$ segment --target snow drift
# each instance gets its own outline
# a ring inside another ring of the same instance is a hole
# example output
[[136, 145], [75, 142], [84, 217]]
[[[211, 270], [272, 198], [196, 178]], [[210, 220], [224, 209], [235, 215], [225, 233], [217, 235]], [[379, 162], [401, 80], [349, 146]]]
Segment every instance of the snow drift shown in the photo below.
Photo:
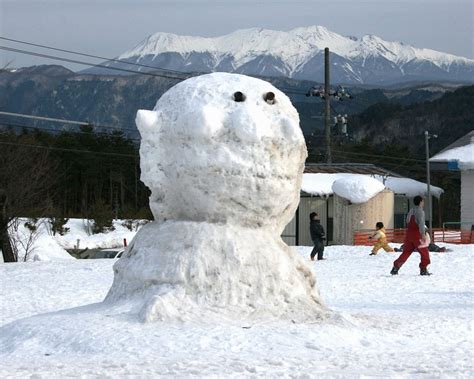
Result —
[[114, 282], [105, 300], [106, 304], [133, 303], [142, 321], [188, 319], [202, 320], [205, 315], [217, 315], [234, 319], [284, 318], [301, 321], [319, 318], [325, 309], [320, 300], [314, 275], [304, 261], [281, 240], [280, 234], [293, 216], [298, 205], [304, 162], [307, 154], [297, 112], [285, 95], [267, 82], [242, 75], [215, 73], [189, 79], [176, 85], [161, 97], [153, 111], [138, 110], [136, 121], [142, 140], [140, 149], [142, 180], [151, 190], [150, 206], [156, 220], [139, 231], [123, 257], [114, 266]]

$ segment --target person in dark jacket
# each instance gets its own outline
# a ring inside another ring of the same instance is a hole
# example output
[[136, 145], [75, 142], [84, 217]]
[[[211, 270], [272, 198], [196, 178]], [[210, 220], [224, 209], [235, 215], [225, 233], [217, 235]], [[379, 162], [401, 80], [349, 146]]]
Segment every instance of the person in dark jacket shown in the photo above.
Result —
[[425, 213], [423, 209], [424, 203], [424, 199], [420, 196], [414, 196], [414, 207], [410, 210], [407, 216], [407, 229], [403, 246], [403, 252], [393, 264], [393, 267], [390, 273], [393, 275], [397, 275], [400, 268], [410, 256], [415, 249], [419, 252], [421, 260], [419, 265], [420, 271], [420, 275], [431, 275], [427, 268], [430, 263], [430, 258], [428, 248], [428, 242], [426, 238]]
[[317, 253], [317, 260], [323, 260], [324, 245], [323, 241], [325, 240], [325, 234], [323, 226], [320, 223], [319, 215], [315, 212], [310, 213], [310, 230], [311, 238], [314, 244], [314, 247], [311, 253], [311, 260], [314, 261]]

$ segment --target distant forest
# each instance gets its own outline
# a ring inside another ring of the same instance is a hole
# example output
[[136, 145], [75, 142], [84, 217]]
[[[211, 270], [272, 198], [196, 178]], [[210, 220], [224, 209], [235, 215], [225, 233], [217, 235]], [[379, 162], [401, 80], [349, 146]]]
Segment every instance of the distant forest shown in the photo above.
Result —
[[[83, 218], [99, 220], [105, 225], [115, 218], [128, 219], [152, 219], [148, 204], [149, 191], [140, 180], [139, 142], [117, 131], [111, 133], [95, 132], [91, 126], [83, 126], [76, 132], [57, 132], [53, 134], [39, 131], [24, 130], [19, 133], [15, 130], [3, 130], [0, 140], [2, 146], [0, 180], [0, 193], [7, 195], [0, 202], [10, 216], [73, 218]], [[407, 146], [396, 144], [373, 145], [366, 140], [359, 142], [339, 140], [335, 139], [333, 146], [333, 162], [338, 163], [354, 162], [374, 164], [400, 174], [419, 180], [425, 180], [425, 170], [424, 161], [411, 152]], [[432, 184], [442, 186], [446, 191], [439, 206], [435, 208], [434, 221], [435, 225], [442, 221], [459, 219], [459, 181], [456, 174], [433, 172]], [[308, 162], [325, 162], [324, 152], [308, 138], [307, 142], [309, 153]]]

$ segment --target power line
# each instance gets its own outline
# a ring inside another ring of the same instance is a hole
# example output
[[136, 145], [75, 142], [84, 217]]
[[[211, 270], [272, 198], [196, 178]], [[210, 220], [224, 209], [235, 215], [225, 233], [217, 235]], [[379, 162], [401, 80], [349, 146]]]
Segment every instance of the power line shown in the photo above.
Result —
[[64, 49], [54, 47], [40, 44], [33, 43], [15, 39], [0, 36], [0, 39], [12, 42], [33, 46], [47, 49], [76, 55], [89, 57], [103, 60], [116, 62], [142, 67], [149, 68], [157, 70], [168, 71], [173, 73], [184, 74], [190, 74], [181, 71], [163, 68], [154, 66], [146, 65], [134, 62], [129, 62], [122, 60], [113, 58], [109, 58], [90, 54]]
[[39, 120], [56, 122], [72, 124], [84, 126], [87, 126], [91, 124], [87, 122], [86, 122], [70, 120], [53, 118], [40, 116], [22, 114], [20, 113], [15, 113], [0, 111], [0, 115], [19, 117]]
[[[62, 119], [50, 118], [39, 116], [20, 114], [16, 113], [4, 112], [0, 111], [0, 115], [16, 116], [26, 118], [36, 119], [46, 121], [65, 123], [68, 123], [83, 126], [94, 126], [86, 122], [75, 121]], [[359, 153], [355, 152], [334, 150], [334, 152], [342, 154], [375, 158], [381, 158], [391, 160], [397, 160], [402, 159], [399, 157], [394, 157], [383, 155], [375, 154]], [[8, 127], [12, 127], [33, 129], [40, 130], [44, 129], [51, 130], [58, 132], [65, 131], [51, 128], [45, 128], [23, 125], [14, 124], [6, 123], [0, 123], [0, 125]], [[104, 135], [113, 136], [111, 134], [98, 132], [86, 132], [82, 131], [78, 132], [77, 131], [72, 133], [85, 134], [100, 134]], [[424, 163], [424, 161], [419, 159], [409, 158], [401, 158], [405, 161], [417, 162]], [[116, 131], [120, 131], [124, 129], [123, 127], [122, 129], [112, 128]], [[130, 140], [140, 141], [140, 139], [128, 138]], [[127, 129], [132, 130], [137, 132], [137, 130], [133, 129]], [[314, 137], [313, 135], [308, 137]]]
[[363, 156], [381, 158], [385, 159], [398, 160], [402, 159], [408, 161], [425, 163], [425, 161], [423, 160], [412, 158], [393, 157], [384, 155], [369, 154], [363, 153], [357, 153], [355, 152], [343, 151], [336, 150], [334, 151], [343, 154], [345, 154]]
[[[24, 147], [44, 149], [48, 150], [57, 151], [70, 152], [83, 154], [102, 155], [108, 156], [127, 157], [136, 159], [140, 157], [138, 154], [133, 155], [131, 154], [114, 153], [108, 152], [96, 152], [88, 150], [73, 149], [48, 146], [19, 143], [8, 142], [0, 141], [0, 145], [19, 146]], [[395, 167], [404, 167], [418, 170], [422, 170], [416, 166], [397, 163], [393, 163], [382, 161], [375, 160], [375, 163], [388, 166]], [[363, 154], [363, 155], [376, 157], [388, 158], [390, 157], [378, 155]], [[354, 155], [362, 155], [358, 153], [351, 153]]]
[[[122, 68], [115, 67], [111, 67], [100, 64], [95, 64], [78, 60], [60, 57], [52, 55], [34, 52], [26, 50], [21, 49], [17, 49], [4, 46], [0, 46], [0, 49], [13, 52], [29, 55], [50, 59], [68, 62], [68, 63], [72, 63], [84, 65], [92, 67], [98, 67], [111, 70], [126, 72], [130, 73], [150, 76], [155, 77], [160, 77], [164, 78], [177, 80], [181, 81], [186, 78], [172, 76], [168, 75], [148, 72], [143, 72]], [[188, 76], [193, 76], [189, 72]]]
[[[403, 159], [403, 161], [424, 162], [423, 160], [411, 158], [407, 158], [393, 157], [384, 155], [376, 154], [359, 153], [355, 152], [334, 150], [336, 153], [374, 158], [381, 158], [391, 160], [396, 160]], [[18, 116], [35, 119], [46, 120], [54, 122], [61, 122], [75, 124], [83, 126], [92, 125], [85, 122], [74, 121], [70, 120], [59, 119], [28, 115], [5, 112], [0, 111], [0, 115], [1, 114], [12, 116]], [[0, 126], [22, 128], [38, 130], [48, 130], [60, 133], [64, 131], [59, 129], [38, 127], [18, 124], [4, 123], [0, 123]], [[72, 131], [72, 133], [77, 134], [85, 134], [113, 136], [113, 135], [103, 132], [92, 132], [76, 131]], [[129, 140], [140, 141], [140, 139], [134, 138], [126, 138]], [[113, 128], [116, 131], [121, 131], [121, 129]], [[307, 144], [313, 144], [309, 139]], [[314, 134], [312, 134], [307, 138], [314, 137]], [[137, 132], [137, 130], [133, 129], [128, 130], [133, 130]]]
[[[61, 129], [51, 128], [46, 127], [32, 126], [20, 124], [4, 123], [0, 122], [0, 127], [13, 128], [18, 128], [35, 130], [40, 131], [47, 131], [59, 133], [68, 133], [88, 135], [101, 135], [113, 137], [114, 135], [110, 133], [106, 132], [94, 131], [89, 132], [83, 131], [77, 131]], [[125, 139], [132, 141], [142, 141], [138, 138], [134, 138], [126, 136]], [[115, 130], [120, 131], [120, 128]]]
[[105, 129], [111, 129], [116, 131], [129, 130], [138, 133], [138, 130], [133, 128], [128, 128], [122, 127], [118, 128], [113, 126], [101, 125], [93, 123], [86, 121], [78, 121], [62, 119], [46, 117], [42, 116], [31, 115], [20, 113], [6, 112], [0, 111], [0, 115], [3, 115], [13, 117], [18, 117], [38, 120], [69, 124], [73, 124], [81, 126], [88, 126]]
[[17, 143], [0, 141], [0, 144], [5, 145], [15, 146], [19, 146], [42, 149], [59, 151], [90, 154], [101, 155], [114, 156], [127, 157], [138, 158], [139, 156], [138, 154], [134, 155], [130, 154], [115, 153], [101, 152], [96, 152], [88, 150], [69, 149], [65, 148], [60, 148], [48, 146]]
[[[195, 74], [206, 74], [211, 73], [211, 71], [195, 72], [187, 72], [143, 64], [135, 62], [129, 62], [124, 60], [100, 56], [61, 48], [19, 40], [0, 36], [0, 39], [3, 40], [42, 48], [76, 55], [88, 57], [130, 65], [164, 71], [187, 76], [191, 76]], [[280, 87], [281, 90], [286, 93], [290, 93], [296, 95], [306, 96], [307, 91], [290, 89], [284, 87]], [[121, 69], [95, 64], [85, 62], [81, 63], [77, 62], [70, 62], [87, 65], [94, 67], [101, 67], [113, 70], [117, 69], [122, 71], [127, 69]], [[0, 47], [2, 49], [19, 52], [26, 54], [38, 55], [43, 56], [42, 54], [33, 52], [28, 52], [25, 50], [21, 51], [6, 47]], [[363, 104], [370, 105], [375, 104], [367, 99], [358, 98], [357, 101]], [[170, 76], [156, 74], [152, 76], [166, 77], [172, 79], [176, 79], [183, 80], [183, 78], [178, 78]], [[148, 75], [149, 73], [138, 71], [129, 70], [125, 71], [137, 74]], [[65, 58], [52, 56], [45, 56], [46, 58], [53, 59], [64, 60], [69, 61]]]
[[[421, 172], [425, 169], [417, 165], [409, 164], [403, 164], [387, 162], [388, 161], [382, 160], [373, 159], [369, 162], [382, 166], [386, 166], [391, 167], [391, 170], [395, 170], [398, 168], [411, 169], [409, 170]], [[325, 154], [320, 153], [318, 154], [315, 155], [323, 156]]]
[[[95, 58], [104, 60], [117, 62], [130, 65], [148, 68], [179, 74], [186, 76], [191, 76], [195, 74], [207, 74], [212, 73], [211, 71], [199, 72], [187, 72], [169, 69], [132, 62], [128, 62], [123, 60], [99, 56], [70, 50], [57, 48], [50, 46], [28, 42], [0, 36], [0, 39], [13, 42], [29, 45], [66, 53]], [[115, 68], [98, 64], [72, 60], [66, 58], [29, 51], [20, 49], [16, 49], [4, 46], [0, 46], [0, 49], [31, 55], [43, 57], [51, 59], [63, 60], [70, 63], [76, 63], [86, 65], [93, 67], [99, 67], [114, 70], [124, 71], [141, 75], [150, 75], [150, 73], [125, 69]], [[279, 87], [283, 92], [298, 95], [305, 96], [306, 92], [297, 89], [295, 90], [283, 87]], [[180, 78], [164, 75], [155, 74], [152, 76], [157, 76], [175, 79], [184, 80], [184, 78]]]

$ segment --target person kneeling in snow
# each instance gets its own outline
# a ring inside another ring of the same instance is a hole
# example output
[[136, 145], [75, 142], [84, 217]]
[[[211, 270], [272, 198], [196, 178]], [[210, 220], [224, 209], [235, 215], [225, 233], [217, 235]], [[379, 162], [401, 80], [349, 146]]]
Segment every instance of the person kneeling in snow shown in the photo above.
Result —
[[403, 246], [403, 251], [397, 260], [394, 261], [392, 269], [390, 273], [393, 275], [397, 275], [400, 268], [410, 256], [415, 249], [420, 253], [421, 260], [419, 265], [420, 269], [420, 275], [432, 275], [428, 272], [427, 267], [430, 263], [430, 258], [428, 248], [428, 243], [426, 238], [425, 215], [423, 209], [424, 201], [421, 196], [415, 196], [414, 201], [415, 206], [409, 212], [407, 216], [407, 229]]
[[[426, 241], [428, 245], [428, 251], [433, 252], [438, 252], [443, 253], [441, 252], [446, 252], [449, 250], [445, 248], [447, 247], [441, 247], [433, 243], [431, 240], [430, 234], [427, 231], [425, 235], [426, 237]], [[394, 250], [398, 252], [402, 252], [404, 247], [404, 244], [403, 244], [399, 247], [401, 248], [395, 248]], [[425, 228], [426, 230], [426, 225]]]
[[314, 247], [311, 253], [311, 260], [314, 261], [317, 253], [317, 260], [323, 260], [324, 244], [323, 242], [325, 238], [325, 233], [323, 228], [320, 222], [319, 215], [315, 212], [310, 213], [310, 230], [311, 238], [314, 244]]
[[387, 252], [394, 252], [394, 249], [388, 245], [386, 236], [385, 231], [384, 224], [381, 222], [377, 222], [376, 225], [376, 232], [370, 236], [369, 235], [369, 240], [373, 239], [377, 241], [375, 245], [373, 247], [372, 252], [368, 255], [376, 255], [378, 251], [382, 248]]

